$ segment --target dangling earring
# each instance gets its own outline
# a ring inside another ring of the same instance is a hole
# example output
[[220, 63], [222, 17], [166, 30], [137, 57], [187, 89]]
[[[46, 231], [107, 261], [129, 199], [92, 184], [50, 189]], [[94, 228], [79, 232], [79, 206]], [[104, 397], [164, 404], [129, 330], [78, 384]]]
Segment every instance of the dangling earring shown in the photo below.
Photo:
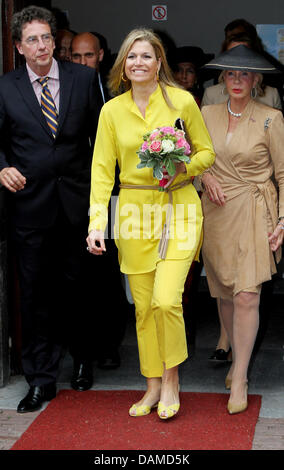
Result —
[[127, 82], [127, 78], [124, 77], [124, 70], [121, 75], [121, 79], [123, 82]]
[[221, 95], [225, 95], [228, 94], [227, 90], [225, 85], [224, 85], [221, 92], [223, 94]]
[[257, 91], [256, 87], [253, 87], [251, 91], [251, 96], [254, 100], [257, 96]]
[[159, 83], [159, 69], [157, 69], [156, 78]]

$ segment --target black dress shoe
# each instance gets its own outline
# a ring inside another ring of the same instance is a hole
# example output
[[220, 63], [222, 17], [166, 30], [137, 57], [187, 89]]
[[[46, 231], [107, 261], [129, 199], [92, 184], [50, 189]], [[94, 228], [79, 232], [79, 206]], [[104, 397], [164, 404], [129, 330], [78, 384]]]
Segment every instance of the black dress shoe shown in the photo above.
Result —
[[230, 347], [228, 351], [226, 351], [223, 349], [218, 349], [213, 352], [209, 359], [210, 361], [219, 363], [228, 361], [228, 357], [231, 351], [231, 349]]
[[43, 386], [31, 386], [27, 395], [20, 402], [17, 409], [17, 413], [24, 413], [36, 411], [40, 409], [44, 401], [49, 401], [56, 397], [56, 384], [48, 384]]
[[116, 353], [107, 354], [100, 357], [99, 356], [98, 362], [98, 366], [100, 369], [104, 369], [108, 370], [115, 369], [119, 367], [120, 367], [120, 356], [118, 352], [114, 352]]
[[71, 386], [74, 390], [79, 391], [85, 391], [91, 388], [93, 383], [93, 378], [92, 365], [89, 361], [79, 362], [75, 361], [74, 364], [73, 375], [71, 381]]

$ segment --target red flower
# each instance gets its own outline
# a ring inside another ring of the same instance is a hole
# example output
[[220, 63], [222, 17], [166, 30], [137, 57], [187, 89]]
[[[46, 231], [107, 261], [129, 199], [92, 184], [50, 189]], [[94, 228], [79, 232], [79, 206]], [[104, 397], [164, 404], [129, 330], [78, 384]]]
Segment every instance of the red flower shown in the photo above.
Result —
[[162, 187], [166, 186], [167, 182], [168, 184], [168, 179], [166, 178], [161, 178], [163, 179], [159, 180], [159, 186]]

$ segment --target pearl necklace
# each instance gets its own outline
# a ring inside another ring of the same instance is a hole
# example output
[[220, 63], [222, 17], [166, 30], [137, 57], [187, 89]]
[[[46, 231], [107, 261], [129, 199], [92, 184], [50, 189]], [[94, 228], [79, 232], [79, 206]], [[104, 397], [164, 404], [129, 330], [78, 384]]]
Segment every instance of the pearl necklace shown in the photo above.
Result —
[[228, 100], [227, 104], [228, 112], [233, 116], [238, 118], [241, 117], [242, 113], [234, 113], [231, 109], [230, 104], [230, 100]]

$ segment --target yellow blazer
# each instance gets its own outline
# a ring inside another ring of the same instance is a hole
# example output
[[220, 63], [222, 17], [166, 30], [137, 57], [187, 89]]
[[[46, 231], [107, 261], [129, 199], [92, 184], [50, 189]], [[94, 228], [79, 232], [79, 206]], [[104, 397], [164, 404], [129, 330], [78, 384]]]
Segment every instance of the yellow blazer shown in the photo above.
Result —
[[[120, 183], [135, 185], [158, 185], [158, 180], [154, 178], [152, 168], [136, 169], [140, 160], [137, 153], [143, 140], [143, 135], [161, 126], [173, 126], [178, 116], [184, 120], [194, 151], [190, 156], [192, 161], [187, 165], [187, 174], [179, 175], [175, 183], [199, 174], [212, 165], [215, 157], [211, 140], [196, 102], [190, 93], [177, 88], [167, 87], [167, 91], [175, 109], [170, 108], [164, 99], [159, 85], [150, 97], [144, 118], [132, 98], [131, 90], [107, 102], [102, 108], [99, 121], [93, 157], [90, 202], [90, 218], [89, 231], [96, 229], [104, 230], [107, 223], [108, 206], [112, 189], [114, 184], [116, 159], [120, 168]], [[165, 211], [160, 211], [168, 205], [168, 193], [153, 190], [121, 189], [116, 214], [115, 233], [121, 267], [121, 271], [127, 274], [143, 273], [153, 271], [159, 258], [158, 251], [161, 229], [165, 219]], [[192, 252], [194, 257], [199, 248], [202, 226], [202, 212], [199, 198], [194, 187], [191, 184], [173, 192], [173, 215], [171, 221], [171, 232], [167, 253], [167, 259], [180, 259], [188, 257]], [[161, 223], [154, 223], [153, 209], [155, 213], [156, 221], [162, 218]], [[186, 243], [189, 235], [190, 243]]]

